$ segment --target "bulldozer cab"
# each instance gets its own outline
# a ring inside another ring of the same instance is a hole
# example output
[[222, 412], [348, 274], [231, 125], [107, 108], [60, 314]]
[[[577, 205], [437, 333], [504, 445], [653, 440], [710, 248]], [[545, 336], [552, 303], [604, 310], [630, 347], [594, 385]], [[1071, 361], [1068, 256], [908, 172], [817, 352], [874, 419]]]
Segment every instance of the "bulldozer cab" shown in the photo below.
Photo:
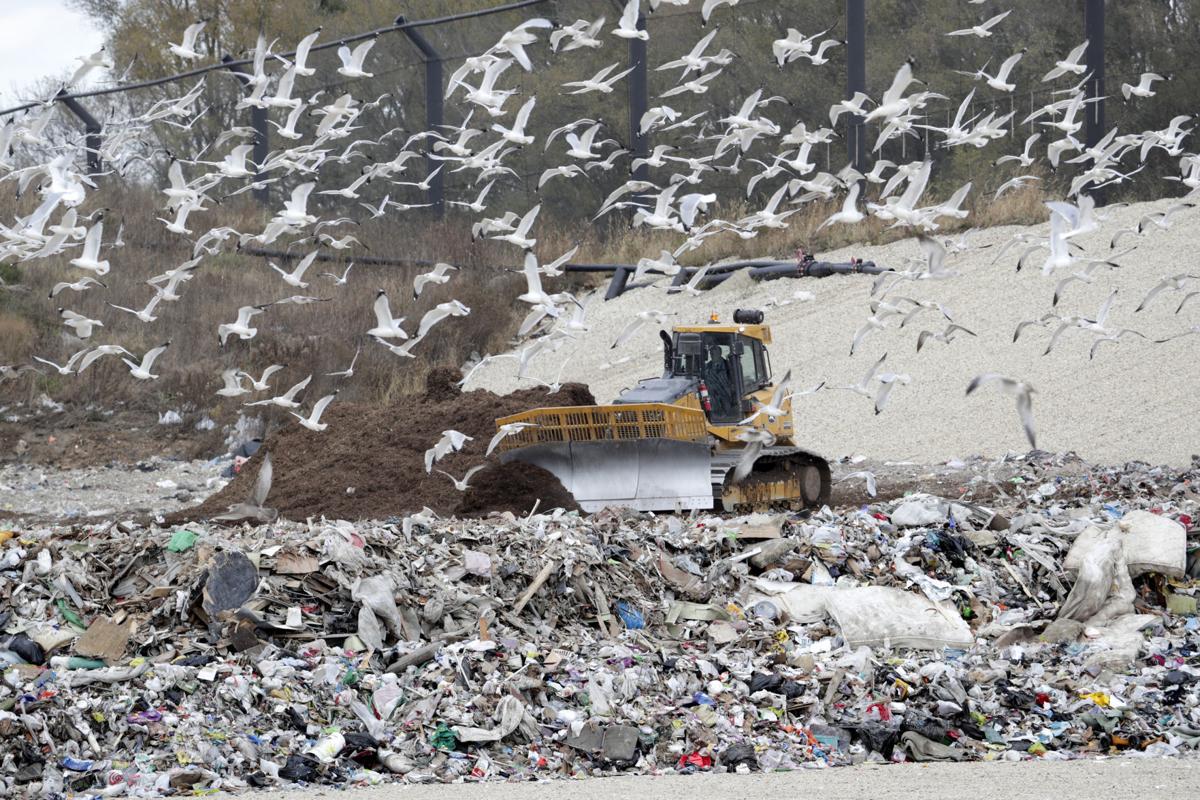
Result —
[[707, 390], [711, 406], [708, 416], [710, 422], [717, 425], [729, 425], [737, 422], [750, 413], [749, 395], [770, 385], [770, 366], [767, 351], [761, 340], [730, 330], [710, 331], [675, 331], [673, 338], [669, 377], [686, 377], [702, 382]]

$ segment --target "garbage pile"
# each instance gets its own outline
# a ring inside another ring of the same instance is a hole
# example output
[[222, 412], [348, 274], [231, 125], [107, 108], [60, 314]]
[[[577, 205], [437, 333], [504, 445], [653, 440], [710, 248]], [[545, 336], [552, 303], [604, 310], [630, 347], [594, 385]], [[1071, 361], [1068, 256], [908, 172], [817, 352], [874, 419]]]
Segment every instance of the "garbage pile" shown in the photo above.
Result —
[[[542, 406], [569, 406], [595, 403], [585, 385], [567, 383], [552, 395], [539, 388], [521, 390], [502, 396], [483, 391], [460, 392], [456, 383], [462, 376], [456, 368], [438, 367], [428, 372], [424, 394], [400, 397], [388, 405], [368, 405], [346, 402], [333, 403], [323, 417], [330, 428], [317, 434], [291, 422], [267, 435], [262, 454], [269, 454], [273, 463], [273, 484], [268, 498], [270, 506], [284, 519], [301, 520], [320, 515], [353, 520], [378, 518], [430, 508], [440, 513], [476, 516], [494, 511], [527, 513], [536, 506], [576, 508], [573, 498], [550, 472], [528, 464], [501, 464], [496, 454], [485, 460], [485, 451], [496, 430], [496, 418]], [[200, 505], [167, 517], [170, 522], [210, 519], [243, 501], [254, 485], [261, 457], [254, 458], [230, 484]], [[450, 429], [471, 437], [461, 449], [439, 460], [434, 471], [427, 471], [423, 456]], [[472, 478], [469, 490], [461, 493], [441, 470], [460, 479], [474, 466], [487, 464], [486, 468]]]
[[1180, 753], [1200, 745], [1200, 624], [1196, 604], [1200, 462], [1183, 472], [1132, 465], [1062, 471], [1062, 460], [1040, 456], [1020, 465], [993, 505], [915, 494], [891, 502], [798, 515], [656, 517], [632, 512], [500, 514], [481, 519], [442, 518], [432, 512], [368, 522], [320, 520], [226, 527], [195, 524], [144, 528], [131, 523], [0, 532], [0, 795], [159, 794], [280, 785], [541, 779], [627, 772], [757, 771], [888, 761], [1062, 759], [1114, 752], [1150, 756]]

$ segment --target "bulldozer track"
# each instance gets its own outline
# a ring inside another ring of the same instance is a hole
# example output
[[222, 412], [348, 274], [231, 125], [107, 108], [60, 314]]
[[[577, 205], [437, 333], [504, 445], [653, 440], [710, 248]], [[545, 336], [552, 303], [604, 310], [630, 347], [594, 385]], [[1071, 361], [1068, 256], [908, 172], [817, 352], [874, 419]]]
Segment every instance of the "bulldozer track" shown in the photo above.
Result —
[[[732, 473], [740, 454], [733, 453], [715, 457], [712, 466], [714, 495], [728, 511], [739, 513], [769, 510], [799, 510], [818, 507], [827, 502], [831, 493], [831, 477], [829, 465], [824, 459], [800, 447], [777, 447], [764, 450], [755, 461], [752, 472], [738, 484], [732, 484]], [[780, 491], [788, 491], [791, 496], [781, 498]]]

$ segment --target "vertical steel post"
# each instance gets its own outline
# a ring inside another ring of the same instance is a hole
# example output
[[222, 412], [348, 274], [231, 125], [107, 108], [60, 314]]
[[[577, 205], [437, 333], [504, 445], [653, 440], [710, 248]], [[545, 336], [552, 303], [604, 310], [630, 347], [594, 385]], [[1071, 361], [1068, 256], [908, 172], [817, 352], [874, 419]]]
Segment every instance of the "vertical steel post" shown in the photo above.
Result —
[[[442, 56], [423, 35], [418, 28], [403, 28], [404, 32], [421, 53], [425, 66], [425, 89], [426, 131], [438, 131], [444, 122], [443, 69]], [[443, 217], [445, 208], [443, 171], [433, 174], [440, 163], [432, 158], [432, 141], [427, 138], [425, 144], [426, 177], [433, 175], [426, 196], [435, 217]], [[405, 16], [398, 16], [395, 23], [402, 26], [406, 21]]]
[[[263, 180], [262, 165], [266, 161], [269, 151], [269, 142], [268, 109], [264, 107], [251, 107], [251, 126], [255, 132], [253, 141], [252, 160], [255, 165], [254, 181]], [[266, 185], [252, 190], [253, 197], [260, 203], [266, 205], [269, 201], [269, 190]], [[243, 67], [235, 66], [229, 68], [238, 78], [244, 87], [250, 84], [250, 75]], [[223, 63], [233, 61], [233, 57], [227, 54], [222, 59]]]
[[[866, 22], [866, 0], [846, 0], [847, 44], [847, 99], [851, 99], [855, 93], [866, 92], [865, 32]], [[848, 156], [855, 169], [865, 173], [867, 169], [866, 158], [865, 123], [862, 115], [854, 115], [848, 119], [847, 134]]]
[[[102, 125], [76, 100], [72, 98], [66, 98], [61, 101], [85, 126], [85, 145], [88, 174], [94, 176], [101, 172], [102, 166], [100, 151], [102, 144]], [[59, 92], [60, 96], [67, 94], [65, 89]]]
[[[645, 40], [634, 38], [630, 39], [629, 52], [630, 65], [633, 69], [629, 76], [628, 90], [630, 143], [631, 155], [634, 159], [647, 157], [649, 150], [649, 133], [642, 135], [640, 131], [641, 121], [649, 106], [648, 83], [647, 44]], [[649, 180], [649, 167], [642, 163], [631, 175], [636, 180]], [[642, 31], [646, 30], [646, 20], [644, 15], [639, 14], [637, 21], [637, 30]]]
[[1088, 46], [1086, 54], [1087, 66], [1090, 76], [1087, 86], [1087, 97], [1090, 102], [1086, 117], [1086, 144], [1093, 148], [1105, 134], [1105, 53], [1105, 0], [1086, 0], [1085, 9], [1085, 35], [1088, 41]]

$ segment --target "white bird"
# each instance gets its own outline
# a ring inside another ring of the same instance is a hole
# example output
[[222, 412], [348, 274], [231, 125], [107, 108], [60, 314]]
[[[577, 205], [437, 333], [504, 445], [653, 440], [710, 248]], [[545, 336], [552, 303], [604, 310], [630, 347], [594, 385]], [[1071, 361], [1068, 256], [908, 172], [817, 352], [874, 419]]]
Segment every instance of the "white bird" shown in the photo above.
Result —
[[80, 65], [66, 82], [66, 87], [72, 87], [96, 69], [102, 68], [107, 69], [113, 69], [113, 61], [108, 56], [106, 47], [102, 46], [90, 55], [78, 57]]
[[377, 293], [373, 308], [376, 319], [376, 326], [367, 331], [367, 335], [380, 339], [389, 339], [393, 338], [408, 339], [408, 334], [400, 327], [405, 318], [395, 318], [392, 314], [386, 292], [381, 289]]
[[653, 323], [657, 325], [662, 325], [668, 316], [673, 316], [665, 312], [654, 310], [644, 310], [636, 313], [633, 318], [621, 332], [609, 349], [614, 349], [622, 345], [635, 335], [640, 328], [647, 323]]
[[603, 68], [590, 78], [579, 81], [568, 81], [560, 85], [565, 88], [571, 88], [575, 90], [567, 93], [571, 95], [579, 95], [596, 91], [606, 94], [614, 92], [614, 83], [632, 72], [634, 68], [632, 67], [610, 76], [610, 73], [618, 67], [620, 63], [614, 63]]
[[685, 292], [693, 296], [698, 296], [702, 291], [699, 287], [701, 283], [705, 280], [712, 266], [713, 265], [706, 265], [696, 269], [686, 284], [677, 287], [673, 286], [668, 289], [668, 293], [677, 293], [681, 291]]
[[489, 442], [484, 455], [485, 458], [489, 457], [502, 440], [523, 430], [539, 426], [535, 423], [521, 422], [516, 422], [499, 425], [496, 433]]
[[1146, 72], [1141, 75], [1137, 84], [1123, 83], [1121, 87], [1122, 95], [1127, 103], [1131, 97], [1147, 98], [1155, 96], [1156, 92], [1151, 89], [1153, 82], [1171, 80], [1171, 76], [1165, 76], [1155, 73]]
[[302, 280], [304, 274], [316, 259], [319, 251], [315, 250], [302, 258], [290, 273], [284, 270], [272, 262], [268, 262], [270, 267], [279, 274], [285, 283], [291, 286], [303, 289], [310, 285]]
[[426, 285], [431, 284], [441, 285], [447, 283], [450, 279], [449, 271], [458, 271], [459, 268], [446, 263], [437, 263], [430, 272], [417, 275], [414, 279], [413, 286], [413, 296], [414, 300], [418, 298]]
[[1090, 41], [1085, 40], [1082, 44], [1071, 50], [1066, 58], [1055, 62], [1055, 67], [1042, 78], [1042, 82], [1048, 82], [1067, 74], [1081, 75], [1088, 69], [1083, 61]]
[[995, 75], [990, 75], [986, 72], [987, 64], [973, 72], [954, 70], [955, 72], [977, 79], [984, 79], [989, 87], [997, 91], [1011, 93], [1016, 87], [1015, 83], [1010, 83], [1008, 79], [1012, 70], [1021, 59], [1027, 50], [1023, 49], [1009, 57], [1003, 62]]
[[345, 286], [347, 283], [348, 275], [354, 264], [354, 262], [350, 262], [340, 277], [333, 273], [326, 272], [321, 274], [321, 277], [327, 277], [333, 279], [336, 286]]
[[65, 325], [73, 329], [77, 338], [84, 339], [90, 338], [95, 327], [104, 327], [103, 322], [79, 314], [73, 311], [64, 308], [60, 308], [59, 313]]
[[906, 374], [884, 372], [879, 374], [878, 379], [881, 385], [876, 395], [874, 411], [877, 416], [882, 412], [893, 389], [898, 384], [908, 385], [911, 381], [911, 377]]
[[791, 372], [790, 368], [776, 386], [769, 401], [756, 409], [754, 414], [736, 423], [739, 426], [751, 425], [758, 418], [765, 415], [771, 422], [780, 417], [789, 417], [791, 413], [790, 405], [785, 408], [784, 403], [788, 402], [792, 396], [786, 392], [791, 380]]
[[355, 366], [361, 350], [361, 344], [356, 347], [355, 353], [348, 368], [344, 370], [328, 373], [325, 375], [332, 377], [346, 378], [347, 379], [353, 377]]
[[[601, 16], [597, 20], [590, 22], [581, 18], [571, 25], [563, 27], [550, 33], [549, 39], [552, 52], [566, 52], [585, 47], [594, 49], [602, 46], [603, 42], [598, 36], [607, 18]], [[570, 40], [563, 44], [564, 39]]]
[[313, 375], [309, 375], [308, 377], [293, 386], [285, 394], [263, 400], [245, 404], [248, 406], [254, 406], [273, 405], [287, 409], [294, 409], [299, 407], [300, 403], [295, 400], [296, 395], [305, 389], [311, 381]]
[[874, 378], [876, 373], [883, 364], [887, 357], [885, 352], [868, 370], [864, 376], [858, 384], [852, 385], [837, 386], [832, 388], [852, 391], [867, 397], [871, 397], [870, 385]]
[[297, 45], [295, 52], [293, 66], [296, 74], [305, 77], [315, 74], [315, 69], [306, 66], [306, 61], [312, 46], [321, 33], [322, 28], [318, 27], [315, 31], [301, 39]]
[[63, 291], [68, 289], [78, 292], [88, 289], [89, 287], [98, 285], [104, 288], [109, 288], [106, 284], [90, 276], [86, 276], [75, 282], [57, 282], [52, 288], [48, 296], [52, 298]]
[[88, 347], [73, 354], [68, 360], [65, 365], [59, 365], [56, 363], [37, 356], [32, 356], [34, 360], [52, 367], [59, 375], [65, 376], [71, 374], [81, 358], [89, 352]]
[[1165, 277], [1154, 287], [1149, 291], [1135, 310], [1135, 313], [1142, 311], [1154, 297], [1166, 290], [1181, 291], [1186, 289], [1188, 283], [1193, 280], [1200, 280], [1200, 274], [1188, 274], [1184, 273], [1169, 277]]
[[472, 477], [486, 466], [481, 464], [470, 468], [465, 474], [461, 480], [441, 470], [436, 470], [441, 474], [445, 476], [451, 480], [456, 490], [464, 492], [470, 488], [469, 483]]
[[437, 442], [424, 452], [424, 461], [426, 472], [431, 473], [433, 464], [451, 453], [460, 451], [466, 443], [473, 440], [473, 438], [456, 430], [451, 429], [443, 432]]
[[373, 73], [363, 71], [364, 62], [367, 55], [377, 40], [373, 37], [359, 44], [353, 50], [344, 45], [338, 48], [337, 54], [343, 65], [336, 70], [338, 74], [351, 78], [367, 78], [374, 77]]
[[648, 31], [638, 29], [637, 25], [640, 14], [640, 0], [628, 0], [618, 21], [618, 26], [609, 32], [616, 37], [627, 39], [639, 39], [646, 42], [649, 38]]
[[98, 276], [102, 276], [110, 272], [110, 263], [106, 260], [100, 260], [100, 250], [103, 227], [103, 221], [98, 221], [88, 229], [85, 239], [82, 253], [77, 257], [69, 261], [70, 265], [78, 268], [87, 270], [94, 273]]
[[284, 369], [286, 365], [271, 365], [263, 370], [260, 378], [256, 379], [249, 373], [241, 371], [238, 374], [250, 381], [250, 388], [257, 392], [269, 389], [268, 381], [273, 374], [278, 371]]
[[90, 365], [103, 356], [121, 354], [133, 356], [124, 348], [117, 345], [100, 345], [89, 351], [86, 354], [81, 360], [76, 370], [76, 374], [82, 374]]
[[818, 230], [833, 224], [856, 224], [864, 220], [865, 216], [857, 207], [857, 202], [861, 189], [861, 184], [856, 182], [851, 187], [843, 203], [841, 210], [828, 217], [818, 228]]
[[1032, 165], [1035, 160], [1031, 153], [1032, 147], [1041, 137], [1041, 133], [1035, 133], [1026, 138], [1022, 155], [1008, 155], [997, 158], [993, 165], [997, 166], [1010, 161], [1015, 161], [1023, 168], [1027, 168]]
[[250, 393], [250, 390], [242, 385], [241, 381], [242, 377], [242, 373], [235, 369], [227, 369], [220, 373], [224, 384], [221, 389], [217, 390], [216, 394], [223, 397], [235, 397]]
[[532, 109], [536, 103], [536, 97], [530, 97], [521, 107], [515, 116], [514, 121], [510, 128], [494, 122], [490, 129], [501, 134], [502, 139], [518, 146], [530, 144], [534, 141], [534, 137], [526, 133], [526, 129]]
[[424, 337], [434, 325], [451, 316], [459, 317], [468, 315], [471, 309], [455, 299], [451, 301], [439, 304], [424, 314], [419, 324], [416, 336], [419, 339]]
[[423, 337], [418, 336], [407, 340], [403, 345], [394, 345], [385, 339], [377, 337], [373, 337], [375, 341], [387, 347], [392, 354], [407, 358], [415, 358], [412, 349], [419, 343], [423, 341]]
[[234, 323], [222, 324], [218, 326], [218, 335], [220, 344], [223, 348], [230, 335], [237, 335], [239, 339], [246, 340], [253, 338], [257, 332], [257, 328], [250, 327], [249, 322], [252, 317], [263, 312], [267, 308], [264, 304], [257, 306], [244, 306], [239, 308], [237, 318]]
[[1021, 175], [1011, 178], [1000, 185], [994, 195], [994, 200], [998, 200], [1001, 196], [1011, 190], [1027, 188], [1033, 181], [1041, 181], [1040, 177], [1033, 175]]
[[301, 227], [316, 222], [316, 216], [307, 213], [307, 203], [312, 190], [315, 186], [315, 182], [308, 182], [297, 186], [293, 189], [289, 200], [285, 201], [285, 208], [276, 218], [282, 223], [289, 226]]
[[477, 214], [481, 214], [487, 209], [484, 201], [495, 182], [495, 179], [486, 184], [474, 201], [470, 202], [456, 201], [446, 201], [448, 205], [459, 206], [468, 209]]
[[150, 323], [158, 319], [153, 313], [155, 308], [163, 297], [162, 292], [156, 292], [154, 296], [150, 299], [144, 308], [138, 310], [111, 303], [106, 304], [115, 309], [124, 311], [133, 315], [139, 320], [144, 323]]
[[538, 240], [527, 237], [541, 208], [540, 202], [531, 209], [522, 217], [514, 230], [506, 233], [491, 236], [490, 239], [509, 242], [527, 251], [532, 250]]
[[200, 58], [201, 54], [196, 49], [197, 38], [207, 23], [207, 18], [188, 26], [184, 32], [181, 43], [177, 44], [169, 43], [169, 51], [180, 58], [192, 60]]
[[732, 8], [738, 4], [739, 0], [704, 0], [701, 9], [701, 13], [702, 25], [706, 25], [710, 19], [713, 12], [721, 5], [726, 5]]
[[1032, 407], [1032, 395], [1035, 390], [1027, 383], [1009, 378], [995, 373], [986, 373], [975, 377], [967, 387], [966, 394], [969, 395], [978, 388], [989, 383], [996, 383], [1002, 392], [1015, 396], [1018, 413], [1023, 427], [1031, 446], [1036, 448], [1036, 437]]
[[918, 336], [916, 351], [919, 352], [929, 338], [944, 344], [948, 344], [954, 339], [957, 332], [963, 332], [975, 338], [976, 334], [968, 329], [954, 323], [950, 323], [941, 333], [936, 333], [926, 330], [922, 330]]
[[151, 370], [155, 361], [170, 345], [170, 340], [165, 343], [146, 352], [139, 363], [123, 357], [122, 361], [128, 366], [133, 377], [140, 380], [148, 380], [157, 379], [158, 375], [151, 374]]
[[993, 35], [992, 30], [995, 26], [1011, 13], [1011, 9], [992, 17], [984, 22], [966, 29], [962, 29], [949, 32], [945, 35], [952, 36], [975, 36], [981, 38], [986, 38]]
[[320, 423], [320, 418], [330, 403], [336, 398], [338, 391], [335, 390], [333, 393], [322, 397], [315, 403], [308, 417], [302, 415], [293, 411], [291, 414], [298, 419], [300, 425], [312, 431], [317, 432], [323, 431], [328, 427], [328, 423]]
[[860, 479], [864, 479], [866, 484], [867, 492], [870, 497], [875, 497], [877, 493], [876, 477], [872, 472], [863, 470], [849, 473], [838, 478], [835, 482], [840, 483], [849, 480]]
[[737, 433], [735, 438], [747, 444], [733, 471], [732, 483], [737, 484], [743, 481], [751, 472], [756, 461], [764, 448], [773, 446], [776, 441], [775, 435], [765, 428], [748, 428]]

